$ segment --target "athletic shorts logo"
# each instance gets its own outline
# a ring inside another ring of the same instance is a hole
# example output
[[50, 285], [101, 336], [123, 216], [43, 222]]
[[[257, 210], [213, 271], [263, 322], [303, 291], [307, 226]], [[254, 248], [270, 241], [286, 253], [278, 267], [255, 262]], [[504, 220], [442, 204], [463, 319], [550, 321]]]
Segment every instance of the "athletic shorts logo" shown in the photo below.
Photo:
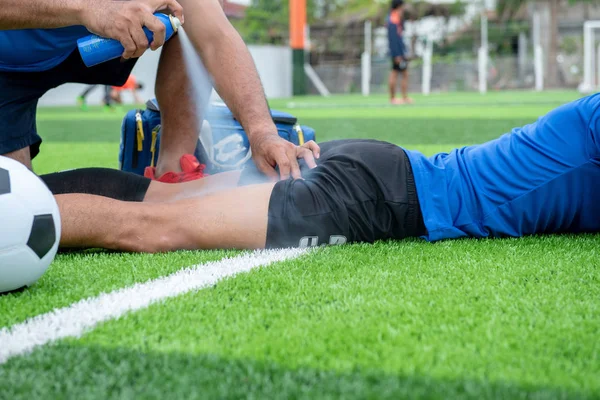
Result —
[[319, 236], [306, 236], [301, 238], [299, 242], [299, 247], [301, 248], [316, 247], [320, 245], [322, 246], [329, 245], [341, 245], [347, 243], [347, 238], [342, 235], [330, 235], [328, 243], [323, 243], [319, 244]]
[[299, 243], [299, 247], [303, 248], [314, 247], [318, 245], [318, 236], [308, 236], [301, 238]]
[[347, 238], [345, 236], [341, 235], [331, 235], [329, 241], [329, 245], [341, 245], [346, 243], [347, 242]]

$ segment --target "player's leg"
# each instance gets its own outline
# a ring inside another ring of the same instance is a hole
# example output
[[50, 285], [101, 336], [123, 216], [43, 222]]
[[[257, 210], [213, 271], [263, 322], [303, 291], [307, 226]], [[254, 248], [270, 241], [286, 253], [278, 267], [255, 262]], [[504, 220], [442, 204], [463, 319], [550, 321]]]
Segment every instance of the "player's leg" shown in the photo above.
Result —
[[413, 102], [413, 101], [408, 95], [408, 87], [409, 81], [408, 66], [406, 60], [405, 62], [405, 66], [401, 73], [402, 75], [401, 82], [401, 86], [402, 98], [403, 102], [409, 104]]
[[97, 85], [88, 85], [88, 86], [77, 98], [77, 102], [80, 107], [84, 110], [88, 109], [87, 108], [87, 96], [95, 89]]
[[187, 198], [202, 196], [220, 191], [237, 187], [240, 179], [240, 171], [234, 171], [222, 173], [207, 177], [205, 179], [175, 184], [168, 184], [146, 178], [132, 173], [106, 168], [84, 168], [42, 175], [41, 178], [53, 194], [57, 195], [77, 193], [95, 195], [123, 201], [138, 202], [170, 202]]
[[97, 85], [88, 85], [88, 86], [77, 98], [77, 103], [79, 107], [83, 110], [87, 110], [87, 97], [91, 91], [93, 91]]
[[203, 249], [224, 248], [253, 249], [266, 247], [267, 214], [273, 183], [238, 188], [209, 195], [167, 203], [151, 203], [125, 202], [104, 197], [84, 194], [65, 194], [56, 196], [61, 215], [62, 230], [60, 246], [64, 248], [85, 248], [94, 247], [137, 252], [158, 252], [185, 249]]
[[[425, 232], [410, 164], [403, 150], [389, 143], [356, 140], [331, 142], [321, 146], [320, 166], [303, 172], [304, 180], [288, 180], [275, 183], [255, 184], [255, 177], [240, 176], [238, 180], [251, 185], [209, 193], [203, 196], [173, 200], [182, 193], [161, 193], [165, 197], [151, 199], [163, 203], [145, 202], [151, 184], [160, 192], [161, 184], [136, 175], [113, 171], [116, 175], [102, 181], [93, 176], [79, 184], [88, 187], [77, 190], [104, 195], [76, 194], [58, 194], [63, 230], [62, 247], [103, 247], [122, 250], [155, 252], [178, 249], [221, 248], [301, 247], [352, 242], [370, 242], [381, 239], [399, 239], [410, 236], [422, 236]], [[49, 181], [48, 176], [43, 177], [55, 194], [65, 192], [64, 183], [65, 173]], [[191, 195], [192, 189], [200, 189], [199, 181], [186, 184], [190, 190], [184, 195]], [[123, 198], [125, 202], [102, 197], [106, 195]], [[230, 180], [236, 180], [235, 174], [231, 174]], [[108, 186], [120, 180], [112, 189]]]
[[136, 104], [143, 104], [144, 102], [142, 98], [139, 93], [139, 91], [143, 89], [143, 84], [141, 83], [137, 83], [135, 88], [131, 90], [132, 95]]
[[236, 189], [240, 176], [239, 171], [216, 175], [199, 180], [178, 184], [166, 184], [134, 174], [112, 169], [98, 168], [87, 168], [42, 175], [41, 177], [58, 201], [62, 220], [61, 247], [102, 247], [121, 250], [154, 252], [171, 250], [222, 247], [255, 248], [265, 246], [259, 239], [265, 236], [261, 223], [266, 217], [266, 212], [262, 212], [268, 205], [268, 191], [242, 188]]
[[538, 119], [535, 123], [514, 129], [511, 133], [482, 145], [469, 147], [461, 150], [468, 173], [468, 185], [472, 185], [472, 194], [477, 198], [480, 220], [476, 222], [493, 236], [518, 236], [537, 233], [595, 231], [600, 229], [600, 173], [600, 95], [594, 95], [561, 106]]
[[175, 184], [169, 184], [156, 181], [152, 181], [143, 200], [145, 202], [150, 202], [154, 203], [161, 202], [169, 202], [196, 197], [199, 197], [234, 188], [240, 186], [240, 177], [241, 171], [231, 171], [208, 176], [200, 180], [196, 180]]
[[52, 87], [56, 87], [65, 83], [82, 83], [91, 85], [89, 91], [98, 85], [102, 85], [103, 97], [103, 102], [105, 106], [110, 106], [112, 86], [121, 86], [125, 83], [138, 59], [130, 59], [126, 61], [122, 61], [118, 59], [111, 60], [88, 68], [83, 62], [77, 50], [75, 50], [66, 60], [52, 71], [53, 80]]
[[28, 145], [27, 147], [14, 151], [6, 153], [1, 155], [15, 160], [26, 166], [28, 168], [32, 170], [32, 164], [31, 160], [32, 160], [30, 148]]
[[95, 89], [97, 85], [88, 85], [88, 87], [81, 93], [79, 97], [84, 100], [85, 100], [89, 93]]
[[395, 94], [396, 96], [396, 90], [397, 82], [399, 71], [399, 64], [395, 61], [397, 60], [392, 59], [392, 68], [389, 75], [388, 82], [388, 86], [390, 98], [390, 103], [394, 103], [396, 99]]
[[107, 108], [111, 106], [113, 102], [120, 104], [120, 93], [116, 90], [115, 90], [109, 85], [105, 85], [104, 88], [104, 95], [103, 100], [104, 104]]

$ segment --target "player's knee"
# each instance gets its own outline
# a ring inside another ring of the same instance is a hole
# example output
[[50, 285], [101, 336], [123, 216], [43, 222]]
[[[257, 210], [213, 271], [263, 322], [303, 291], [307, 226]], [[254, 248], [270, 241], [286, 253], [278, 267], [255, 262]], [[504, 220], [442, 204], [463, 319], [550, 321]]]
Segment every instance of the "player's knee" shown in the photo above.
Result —
[[137, 228], [128, 231], [127, 235], [121, 237], [115, 248], [122, 250], [138, 253], [150, 253], [150, 254], [166, 252], [179, 249], [175, 245], [176, 242], [174, 236], [171, 231], [156, 227], [149, 233], [147, 229], [148, 227], [144, 224], [140, 224]]
[[159, 253], [171, 251], [178, 249], [179, 248], [175, 245], [176, 241], [172, 232], [162, 232], [154, 235], [151, 241], [150, 241], [144, 245], [144, 252], [149, 253]]

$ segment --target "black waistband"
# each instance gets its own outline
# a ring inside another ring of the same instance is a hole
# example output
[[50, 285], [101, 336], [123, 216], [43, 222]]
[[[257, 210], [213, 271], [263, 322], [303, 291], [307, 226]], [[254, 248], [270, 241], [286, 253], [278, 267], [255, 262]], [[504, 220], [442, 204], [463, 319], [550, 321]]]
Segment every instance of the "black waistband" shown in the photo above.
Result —
[[407, 172], [406, 176], [406, 188], [409, 206], [407, 213], [407, 237], [419, 237], [427, 234], [427, 230], [425, 226], [419, 201], [412, 167], [408, 156], [404, 150], [403, 152], [405, 157], [404, 161]]

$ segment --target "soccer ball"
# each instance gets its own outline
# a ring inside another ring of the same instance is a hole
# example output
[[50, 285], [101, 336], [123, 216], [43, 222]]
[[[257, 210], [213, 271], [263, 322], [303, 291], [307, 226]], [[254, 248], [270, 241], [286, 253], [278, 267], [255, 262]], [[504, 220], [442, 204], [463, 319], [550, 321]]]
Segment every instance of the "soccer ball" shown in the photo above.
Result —
[[57, 204], [51, 193], [42, 180], [20, 163], [11, 159], [0, 156], [0, 293], [18, 289], [35, 283], [47, 269], [54, 258], [57, 252], [61, 229], [59, 212]]

